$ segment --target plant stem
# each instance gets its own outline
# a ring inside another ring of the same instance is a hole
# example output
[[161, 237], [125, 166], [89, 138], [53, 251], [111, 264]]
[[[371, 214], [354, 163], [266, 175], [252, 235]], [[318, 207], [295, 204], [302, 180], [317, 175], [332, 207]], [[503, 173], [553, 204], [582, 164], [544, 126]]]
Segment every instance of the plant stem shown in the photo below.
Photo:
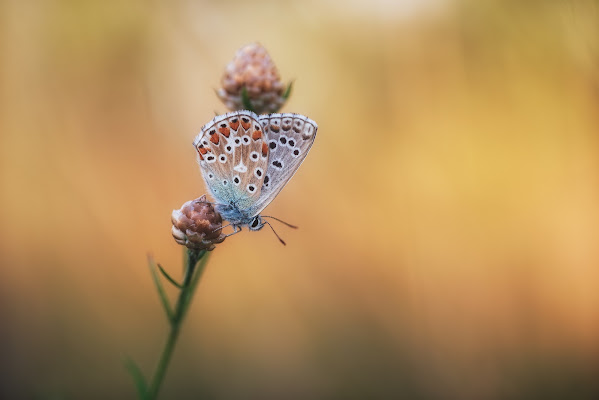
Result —
[[176, 344], [183, 321], [191, 301], [192, 295], [202, 273], [207, 260], [206, 251], [199, 251], [187, 249], [183, 283], [170, 323], [170, 331], [154, 374], [149, 386], [146, 399], [152, 400], [156, 399], [165, 375]]
[[148, 394], [148, 399], [156, 399], [162, 382], [164, 377], [178, 337], [179, 331], [179, 326], [172, 326], [170, 332], [163, 350], [157, 367], [149, 387]]

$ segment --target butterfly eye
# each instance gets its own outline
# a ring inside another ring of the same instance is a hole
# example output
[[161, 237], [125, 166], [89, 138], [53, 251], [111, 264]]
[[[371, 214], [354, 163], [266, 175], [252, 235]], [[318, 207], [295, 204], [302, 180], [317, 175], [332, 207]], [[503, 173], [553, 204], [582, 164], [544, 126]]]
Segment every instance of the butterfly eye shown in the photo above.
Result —
[[251, 225], [252, 228], [256, 228], [259, 224], [259, 222], [257, 218], [255, 219], [254, 220]]

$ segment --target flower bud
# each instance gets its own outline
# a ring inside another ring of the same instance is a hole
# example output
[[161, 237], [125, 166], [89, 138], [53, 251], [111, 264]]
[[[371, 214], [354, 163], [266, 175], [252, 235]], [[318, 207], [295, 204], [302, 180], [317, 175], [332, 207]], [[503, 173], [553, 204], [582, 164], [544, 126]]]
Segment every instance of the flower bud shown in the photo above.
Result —
[[217, 91], [217, 95], [230, 110], [236, 110], [249, 109], [257, 114], [277, 112], [284, 104], [289, 94], [279, 76], [277, 69], [265, 48], [256, 42], [245, 46], [238, 50], [232, 61], [227, 66], [222, 81], [222, 88]]
[[191, 249], [202, 250], [214, 250], [215, 244], [223, 242], [226, 237], [222, 232], [222, 217], [206, 199], [205, 194], [200, 198], [184, 203], [180, 210], [173, 210], [171, 217], [173, 225], [172, 230], [172, 234], [176, 242]]

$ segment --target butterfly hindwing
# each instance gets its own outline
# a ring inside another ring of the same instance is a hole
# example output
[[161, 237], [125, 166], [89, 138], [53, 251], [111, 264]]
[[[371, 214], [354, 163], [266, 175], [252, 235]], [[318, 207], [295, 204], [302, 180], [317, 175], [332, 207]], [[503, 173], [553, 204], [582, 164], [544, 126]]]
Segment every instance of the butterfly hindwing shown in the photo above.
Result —
[[207, 187], [218, 203], [225, 204], [233, 204], [240, 209], [249, 209], [260, 198], [260, 191], [266, 174], [269, 150], [262, 126], [257, 115], [249, 111], [237, 111], [215, 117], [212, 121], [205, 125], [194, 141], [194, 145], [198, 153], [198, 160]]
[[303, 115], [287, 113], [277, 114], [260, 115], [259, 120], [266, 136], [269, 154], [268, 163], [259, 198], [250, 210], [250, 215], [257, 215], [273, 200], [295, 173], [307, 155], [314, 141], [318, 127], [316, 123]]

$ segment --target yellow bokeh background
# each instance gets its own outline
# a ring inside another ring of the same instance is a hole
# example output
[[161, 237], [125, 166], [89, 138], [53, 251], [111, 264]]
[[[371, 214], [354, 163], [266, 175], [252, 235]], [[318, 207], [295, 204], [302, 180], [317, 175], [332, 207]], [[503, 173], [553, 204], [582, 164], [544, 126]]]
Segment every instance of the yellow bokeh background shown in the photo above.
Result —
[[165, 381], [163, 398], [190, 399], [593, 399], [599, 396], [599, 53], [599, 6], [596, 1], [405, 0], [248, 2], [228, 1], [5, 1], [0, 4], [0, 308], [1, 398], [135, 398], [134, 386], [122, 363], [128, 357], [135, 359], [147, 376], [153, 370], [168, 329], [145, 261], [149, 252], [174, 275], [180, 274], [182, 250], [171, 238], [170, 211], [205, 192], [191, 142], [202, 125], [226, 110], [215, 95], [225, 66], [240, 46], [257, 40], [268, 49], [284, 80], [295, 80], [294, 92], [284, 111], [305, 114], [320, 124], [316, 143], [295, 177], [268, 208], [267, 213], [301, 226], [298, 231], [276, 226], [288, 246], [282, 247], [268, 229], [232, 236], [212, 253]]

